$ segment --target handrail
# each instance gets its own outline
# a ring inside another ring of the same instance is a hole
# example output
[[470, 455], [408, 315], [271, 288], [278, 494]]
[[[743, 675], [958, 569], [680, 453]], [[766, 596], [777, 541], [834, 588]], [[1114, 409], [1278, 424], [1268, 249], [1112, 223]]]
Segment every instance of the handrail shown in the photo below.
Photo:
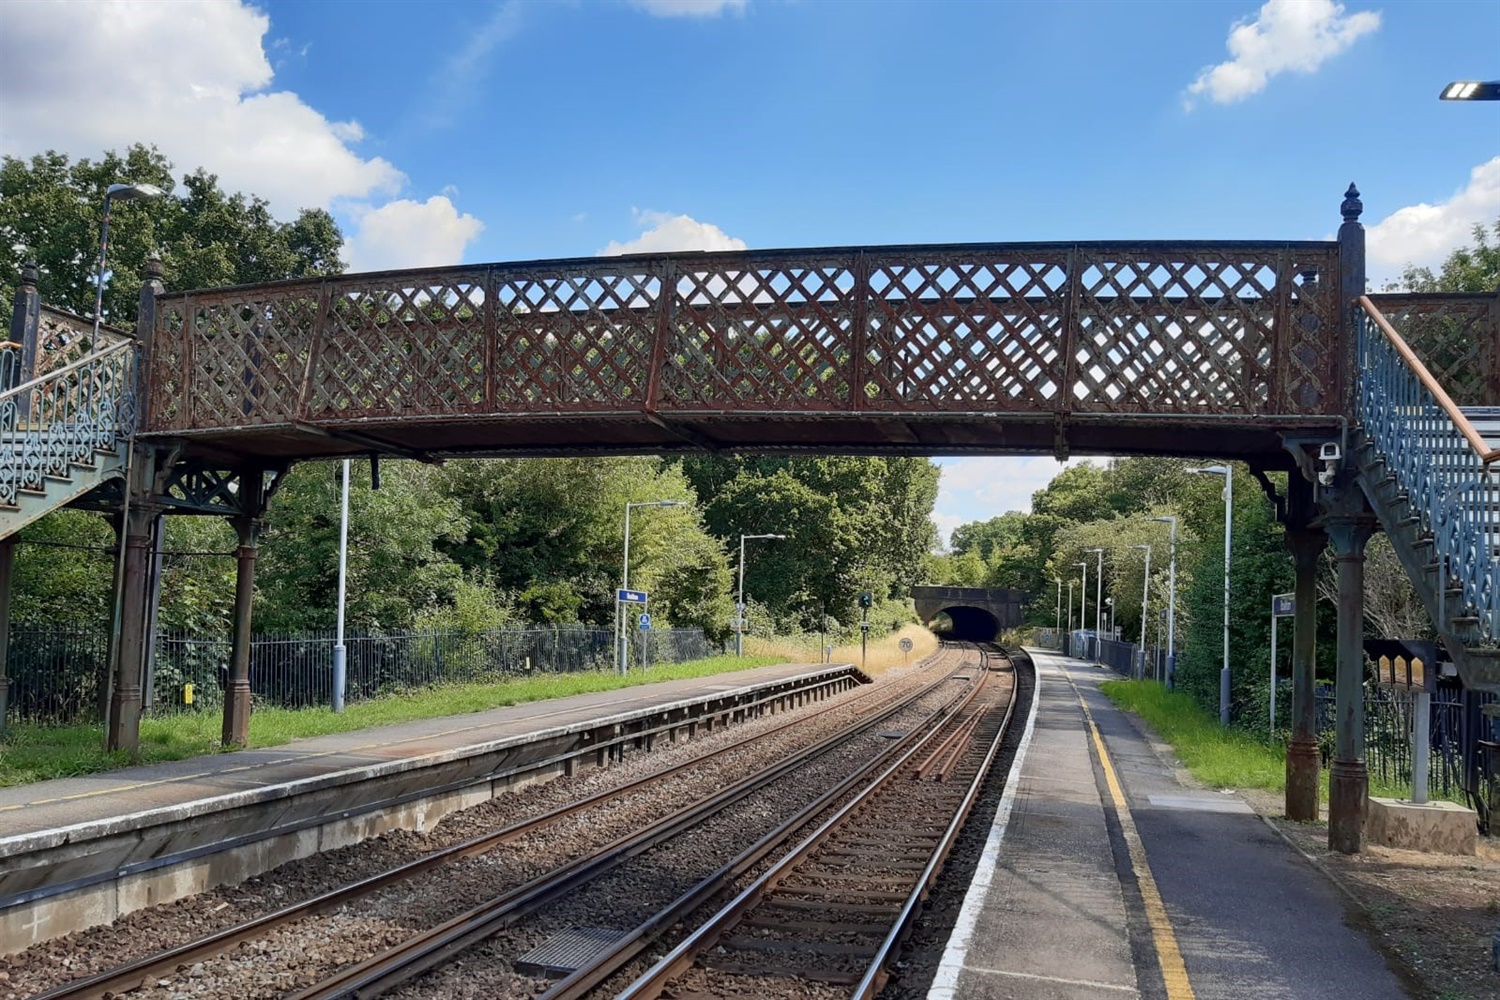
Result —
[[137, 343], [133, 340], [116, 343], [87, 355], [60, 368], [51, 370], [27, 382], [13, 388], [0, 392], [0, 405], [12, 397], [39, 387], [75, 370], [88, 366], [112, 354], [119, 353], [135, 348]]
[[104, 453], [122, 458], [122, 445], [136, 433], [138, 385], [136, 342], [129, 341], [109, 346], [0, 393], [0, 505], [18, 506], [21, 490], [45, 491], [48, 478], [73, 479], [75, 467], [97, 466], [96, 455]]
[[[1441, 633], [1456, 630], [1464, 641], [1500, 639], [1500, 585], [1495, 564], [1500, 539], [1500, 499], [1495, 464], [1500, 458], [1500, 450], [1490, 448], [1463, 412], [1372, 301], [1363, 295], [1357, 301], [1359, 368], [1358, 416], [1365, 436], [1406, 499], [1403, 506], [1430, 535], [1437, 559], [1436, 595], [1430, 595]], [[1456, 585], [1459, 601], [1450, 607], [1447, 594]]]
[[1361, 295], [1357, 301], [1370, 319], [1374, 321], [1388, 340], [1461, 433], [1485, 465], [1490, 465], [1500, 460], [1500, 449], [1491, 449], [1466, 416], [1432, 375], [1427, 368], [1367, 295]]

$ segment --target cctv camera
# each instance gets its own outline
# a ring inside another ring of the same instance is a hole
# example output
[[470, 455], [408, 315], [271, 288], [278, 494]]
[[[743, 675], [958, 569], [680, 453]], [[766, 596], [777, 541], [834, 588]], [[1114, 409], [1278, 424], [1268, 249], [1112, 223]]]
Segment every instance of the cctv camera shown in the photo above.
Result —
[[1338, 463], [1341, 459], [1341, 450], [1338, 443], [1330, 441], [1324, 443], [1320, 446], [1319, 459], [1326, 463]]

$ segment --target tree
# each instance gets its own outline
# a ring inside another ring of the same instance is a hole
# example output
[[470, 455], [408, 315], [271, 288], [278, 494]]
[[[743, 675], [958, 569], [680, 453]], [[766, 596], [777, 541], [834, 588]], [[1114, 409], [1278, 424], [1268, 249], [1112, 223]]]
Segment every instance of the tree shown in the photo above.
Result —
[[[1416, 292], [1494, 292], [1500, 283], [1500, 219], [1487, 231], [1485, 226], [1477, 224], [1471, 230], [1475, 246], [1455, 249], [1442, 264], [1439, 273], [1435, 274], [1429, 268], [1406, 265], [1397, 283], [1397, 287]], [[1491, 231], [1495, 239], [1491, 243]]]
[[153, 147], [135, 144], [122, 155], [109, 151], [97, 160], [70, 161], [65, 154], [50, 151], [25, 160], [13, 157], [0, 159], [0, 293], [10, 302], [23, 264], [29, 258], [38, 261], [42, 301], [85, 315], [92, 314], [103, 202], [110, 183], [152, 183], [173, 195], [162, 200], [113, 202], [104, 315], [117, 325], [133, 322], [137, 295], [148, 257], [161, 253], [168, 288], [197, 288], [341, 273], [343, 265], [338, 256], [344, 238], [330, 215], [321, 209], [303, 209], [290, 223], [274, 219], [264, 199], [220, 190], [215, 176], [199, 169], [185, 176], [179, 189], [172, 164]]

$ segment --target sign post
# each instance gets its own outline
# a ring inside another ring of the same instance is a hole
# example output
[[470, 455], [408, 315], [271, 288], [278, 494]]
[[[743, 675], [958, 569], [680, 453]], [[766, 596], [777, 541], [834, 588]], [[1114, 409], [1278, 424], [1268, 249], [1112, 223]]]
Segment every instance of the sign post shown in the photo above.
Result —
[[1295, 595], [1291, 593], [1274, 595], [1271, 600], [1271, 645], [1269, 711], [1269, 730], [1274, 735], [1275, 727], [1277, 672], [1278, 618], [1283, 617], [1292, 617], [1295, 613]]
[[[617, 622], [620, 621], [620, 612], [625, 608], [632, 605], [640, 608], [643, 613], [647, 605], [649, 596], [648, 592], [631, 590], [622, 588], [617, 590]], [[628, 630], [620, 629], [620, 661], [619, 668], [622, 675], [627, 672]], [[649, 623], [649, 616], [645, 616], [647, 623]]]

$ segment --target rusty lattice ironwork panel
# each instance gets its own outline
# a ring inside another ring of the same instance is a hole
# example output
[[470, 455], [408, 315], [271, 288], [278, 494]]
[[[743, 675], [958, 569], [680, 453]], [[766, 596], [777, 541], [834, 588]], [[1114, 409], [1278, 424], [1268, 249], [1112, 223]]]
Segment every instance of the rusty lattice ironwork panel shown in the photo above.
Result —
[[1500, 296], [1488, 293], [1381, 293], [1370, 297], [1458, 406], [1500, 406]]
[[359, 276], [328, 281], [322, 292], [325, 300], [317, 307], [320, 320], [304, 404], [300, 410], [308, 421], [479, 413], [486, 409], [486, 301], [483, 270], [426, 275]]
[[493, 369], [493, 404], [499, 412], [639, 410], [644, 406], [651, 365], [653, 339], [662, 307], [662, 262], [605, 261], [562, 269], [551, 267], [495, 268], [492, 277], [496, 309]]
[[[250, 287], [189, 296], [181, 315], [182, 350], [175, 352], [176, 376], [181, 381], [187, 428], [227, 427], [287, 423], [298, 418], [313, 336], [319, 326], [319, 286], [306, 285]], [[171, 377], [154, 349], [152, 362], [153, 380]], [[154, 411], [151, 426], [158, 426], [164, 416]]]
[[1064, 405], [1066, 330], [1071, 250], [1066, 248], [1022, 248], [988, 254], [915, 249], [869, 254], [866, 259], [867, 330], [861, 358], [861, 404], [876, 410], [974, 410], [1000, 412], [1057, 410]]
[[1018, 244], [690, 254], [494, 265], [354, 276], [162, 297], [151, 377], [151, 430], [165, 432], [308, 424], [336, 431], [342, 422], [607, 414], [690, 418], [696, 415], [1003, 414], [1318, 415], [1339, 411], [1338, 248], [1318, 243], [1151, 244]]
[[662, 410], [753, 411], [759, 409], [786, 411], [846, 409], [850, 399], [850, 368], [854, 347], [856, 282], [849, 254], [818, 256], [807, 254], [788, 259], [717, 255], [710, 261], [678, 261], [670, 276], [672, 289], [656, 404]]

